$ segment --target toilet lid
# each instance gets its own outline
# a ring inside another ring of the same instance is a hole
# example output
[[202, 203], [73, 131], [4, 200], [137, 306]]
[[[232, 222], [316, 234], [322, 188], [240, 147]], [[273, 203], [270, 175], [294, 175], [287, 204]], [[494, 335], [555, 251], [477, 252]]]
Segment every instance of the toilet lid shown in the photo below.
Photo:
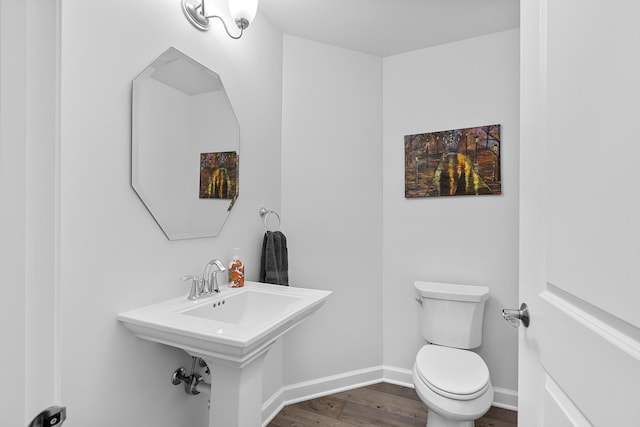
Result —
[[489, 387], [489, 372], [486, 365], [479, 355], [471, 351], [435, 345], [426, 345], [419, 352], [416, 359], [416, 370], [425, 384], [433, 391], [443, 396], [458, 400], [471, 400], [483, 394]]

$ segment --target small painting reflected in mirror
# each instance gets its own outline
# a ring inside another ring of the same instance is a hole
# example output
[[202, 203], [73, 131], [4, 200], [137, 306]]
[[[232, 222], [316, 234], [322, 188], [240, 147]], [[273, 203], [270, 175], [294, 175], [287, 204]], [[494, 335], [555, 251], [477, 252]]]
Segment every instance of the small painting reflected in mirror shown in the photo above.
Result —
[[237, 196], [238, 182], [237, 176], [238, 168], [238, 157], [236, 152], [216, 152], [212, 153], [200, 153], [200, 178], [199, 199], [233, 199]]
[[404, 136], [405, 164], [405, 198], [415, 198], [445, 196], [476, 195], [498, 195], [502, 194], [501, 183], [501, 147], [500, 124], [477, 127], [410, 135]]

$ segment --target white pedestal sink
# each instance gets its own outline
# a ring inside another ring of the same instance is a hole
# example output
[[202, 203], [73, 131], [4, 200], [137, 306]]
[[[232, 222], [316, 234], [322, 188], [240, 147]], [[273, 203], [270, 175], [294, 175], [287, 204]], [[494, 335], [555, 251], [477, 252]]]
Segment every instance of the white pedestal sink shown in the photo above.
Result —
[[220, 294], [195, 301], [182, 297], [119, 314], [118, 319], [138, 337], [183, 349], [189, 354], [204, 359], [210, 368], [212, 385], [209, 427], [256, 427], [262, 425], [262, 364], [269, 348], [281, 336], [323, 305], [331, 292], [313, 289], [279, 286], [247, 281], [243, 288], [233, 289], [225, 287]]

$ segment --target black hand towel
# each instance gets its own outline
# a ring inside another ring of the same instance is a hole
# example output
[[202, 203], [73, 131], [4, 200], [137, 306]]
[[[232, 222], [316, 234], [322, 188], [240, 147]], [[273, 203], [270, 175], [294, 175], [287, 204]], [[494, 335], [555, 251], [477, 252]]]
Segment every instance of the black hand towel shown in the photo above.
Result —
[[288, 256], [286, 238], [282, 232], [278, 231], [273, 232], [267, 231], [264, 236], [262, 248], [262, 258], [260, 276], [260, 280], [265, 283], [278, 284], [288, 286]]

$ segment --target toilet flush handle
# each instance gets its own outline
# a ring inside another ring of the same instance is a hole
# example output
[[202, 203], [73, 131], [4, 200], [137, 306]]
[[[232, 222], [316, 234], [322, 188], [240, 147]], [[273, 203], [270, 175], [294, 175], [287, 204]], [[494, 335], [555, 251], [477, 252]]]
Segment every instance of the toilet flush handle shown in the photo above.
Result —
[[526, 303], [522, 303], [519, 309], [502, 309], [502, 315], [505, 320], [509, 322], [512, 326], [517, 328], [521, 322], [525, 327], [528, 327], [530, 323], [530, 317], [528, 307]]
[[420, 305], [424, 305], [423, 304], [422, 298], [418, 297], [415, 297], [415, 299]]

